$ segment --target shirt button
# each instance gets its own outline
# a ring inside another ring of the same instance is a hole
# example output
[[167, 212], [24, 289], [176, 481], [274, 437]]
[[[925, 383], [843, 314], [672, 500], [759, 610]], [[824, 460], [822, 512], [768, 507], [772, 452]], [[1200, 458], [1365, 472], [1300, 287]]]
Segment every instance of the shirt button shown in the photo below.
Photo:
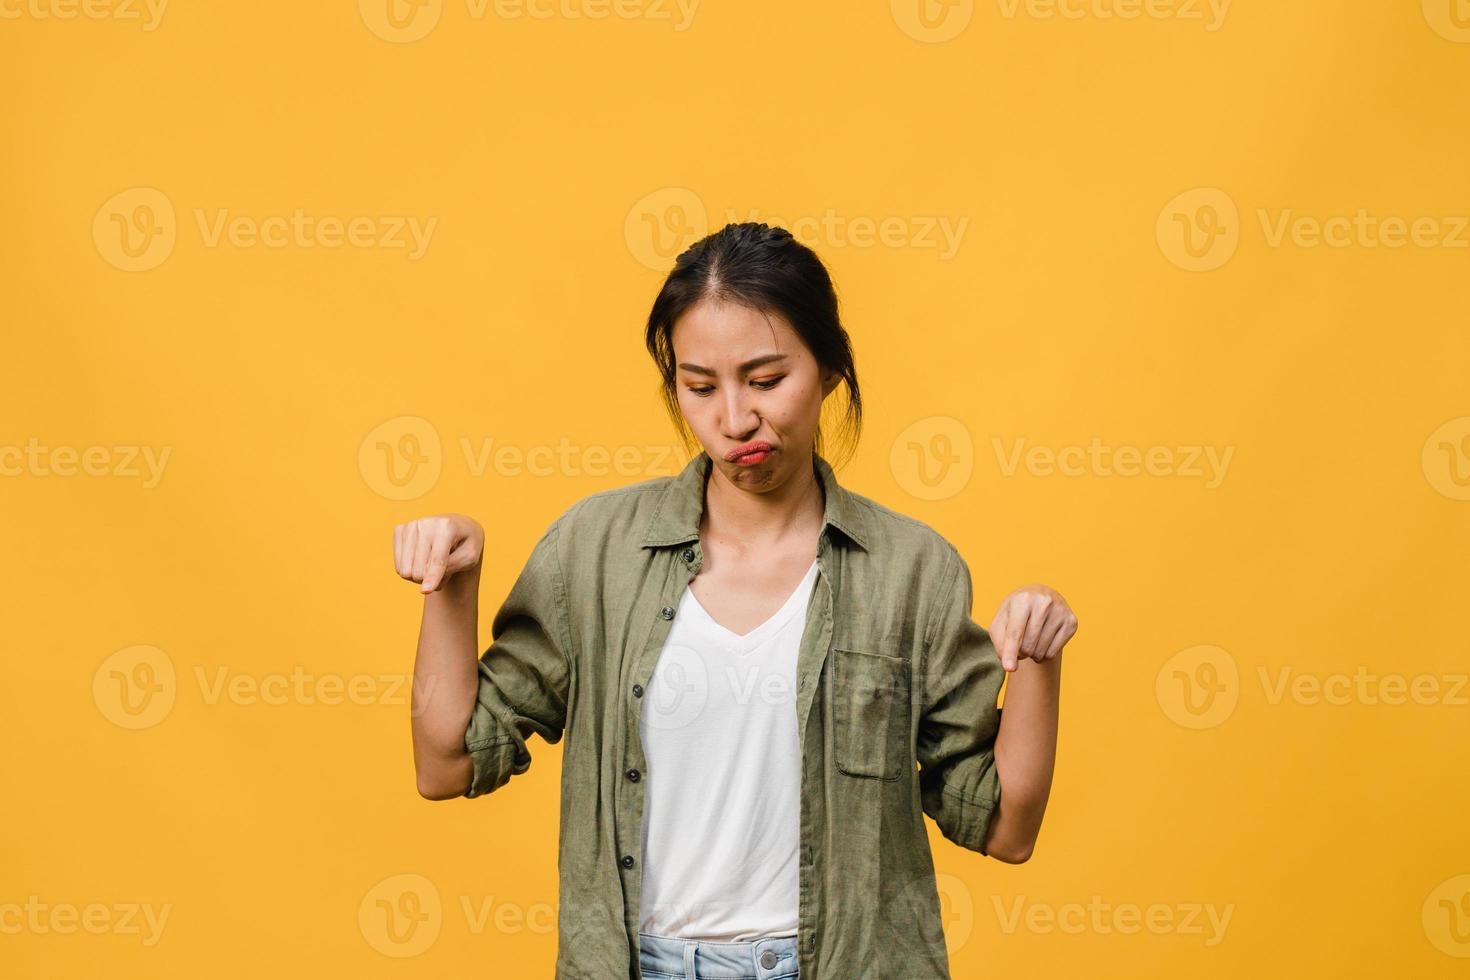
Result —
[[626, 771], [626, 777], [633, 782], [637, 782], [641, 777], [639, 770], [635, 768], [631, 768]]
[[623, 868], [632, 868], [634, 864], [634, 859], [632, 855], [624, 855], [620, 862]]
[[694, 553], [692, 549], [687, 549], [682, 553], [683, 560], [687, 563], [692, 563], [694, 557]]
[[671, 620], [675, 616], [675, 611], [672, 607], [666, 606], [661, 609], [660, 615], [666, 620]]
[[761, 966], [766, 969], [771, 969], [775, 967], [777, 962], [777, 956], [774, 951], [767, 949], [762, 954], [760, 960]]
[[640, 684], [635, 683], [632, 687], [632, 692], [635, 697], [642, 697], [644, 690]]

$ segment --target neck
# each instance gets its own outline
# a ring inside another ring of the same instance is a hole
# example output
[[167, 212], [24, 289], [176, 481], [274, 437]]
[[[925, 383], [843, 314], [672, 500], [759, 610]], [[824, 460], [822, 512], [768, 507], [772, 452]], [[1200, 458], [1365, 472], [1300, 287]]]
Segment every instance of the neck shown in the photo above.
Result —
[[825, 508], [825, 493], [816, 474], [814, 456], [807, 454], [808, 465], [797, 466], [779, 485], [743, 486], [729, 479], [712, 460], [705, 487], [705, 507], [700, 523], [701, 537], [710, 536], [743, 548], [768, 549], [783, 543], [794, 537], [816, 537], [820, 531]]

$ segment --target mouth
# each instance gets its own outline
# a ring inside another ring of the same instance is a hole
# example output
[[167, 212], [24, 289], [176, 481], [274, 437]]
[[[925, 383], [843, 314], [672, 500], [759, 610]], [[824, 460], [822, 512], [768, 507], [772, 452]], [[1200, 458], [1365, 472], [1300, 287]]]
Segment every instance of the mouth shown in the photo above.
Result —
[[775, 449], [766, 441], [755, 441], [739, 447], [729, 452], [725, 456], [726, 461], [745, 466], [754, 465], [764, 461]]

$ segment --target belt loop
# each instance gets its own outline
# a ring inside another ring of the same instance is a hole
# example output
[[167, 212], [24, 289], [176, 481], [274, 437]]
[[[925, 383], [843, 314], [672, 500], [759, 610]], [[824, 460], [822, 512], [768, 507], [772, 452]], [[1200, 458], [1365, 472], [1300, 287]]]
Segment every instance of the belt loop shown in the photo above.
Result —
[[684, 966], [685, 980], [697, 980], [695, 960], [696, 949], [698, 944], [694, 941], [687, 941], [684, 948], [685, 960]]

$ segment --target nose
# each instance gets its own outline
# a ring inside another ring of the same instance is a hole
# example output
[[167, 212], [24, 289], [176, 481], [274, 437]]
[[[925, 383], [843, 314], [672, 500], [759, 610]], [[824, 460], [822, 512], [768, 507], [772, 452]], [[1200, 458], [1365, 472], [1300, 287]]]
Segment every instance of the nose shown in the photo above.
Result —
[[747, 438], [760, 426], [760, 420], [754, 409], [754, 403], [745, 387], [740, 385], [734, 385], [725, 387], [725, 408], [722, 420], [722, 435], [733, 440], [742, 440]]

